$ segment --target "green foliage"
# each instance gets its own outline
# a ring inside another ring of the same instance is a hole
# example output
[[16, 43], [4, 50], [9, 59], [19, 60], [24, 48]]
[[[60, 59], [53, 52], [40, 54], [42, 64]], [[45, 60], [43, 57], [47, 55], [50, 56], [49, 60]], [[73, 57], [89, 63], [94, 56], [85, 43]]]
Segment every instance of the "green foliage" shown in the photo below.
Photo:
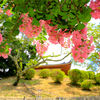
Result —
[[50, 70], [48, 69], [42, 69], [39, 74], [40, 77], [44, 78], [48, 78], [50, 75]]
[[79, 30], [83, 29], [85, 26], [84, 24], [80, 23], [78, 24], [76, 29]]
[[60, 83], [64, 78], [65, 73], [63, 71], [55, 69], [54, 68], [51, 72], [50, 76], [56, 83]]
[[91, 89], [89, 88], [92, 87], [93, 83], [92, 85], [92, 81], [88, 80], [86, 80], [81, 83], [81, 88], [87, 90]]
[[24, 76], [27, 80], [31, 80], [35, 75], [35, 70], [33, 69], [29, 69]]
[[82, 74], [80, 70], [78, 69], [72, 69], [68, 71], [68, 75], [70, 79], [72, 84], [75, 85], [73, 84], [77, 84], [77, 82], [81, 80], [82, 76]]
[[[2, 7], [4, 11], [4, 13], [2, 13], [1, 12], [0, 21], [1, 23], [4, 22], [3, 25], [5, 27], [9, 29], [10, 28], [13, 28], [11, 29], [10, 29], [9, 34], [12, 31], [15, 37], [18, 33], [18, 29], [22, 19], [19, 20], [19, 18], [22, 13], [26, 13], [29, 12], [28, 16], [33, 18], [33, 24], [38, 26], [40, 25], [39, 21], [42, 20], [50, 20], [51, 18], [52, 25], [58, 25], [58, 30], [62, 28], [63, 29], [68, 28], [68, 29], [73, 31], [74, 30], [79, 30], [84, 28], [83, 22], [84, 23], [88, 22], [91, 18], [90, 12], [91, 14], [91, 8], [88, 6], [83, 6], [91, 0], [60, 0], [62, 1], [54, 0], [22, 0], [4, 0], [0, 2], [0, 7]], [[11, 17], [10, 15], [10, 17], [5, 14], [4, 14], [10, 8], [13, 14]], [[8, 7], [6, 8], [3, 7], [6, 5], [8, 5]], [[13, 8], [12, 7], [12, 5], [16, 5]], [[11, 38], [12, 36], [11, 34], [11, 36], [9, 35]], [[10, 40], [9, 38], [8, 40]], [[66, 20], [68, 21], [65, 21]], [[4, 29], [5, 31], [5, 28]]]
[[95, 73], [92, 71], [87, 71], [88, 75], [89, 75], [89, 79], [95, 79]]
[[87, 79], [89, 79], [89, 76], [87, 71], [81, 70], [81, 74], [82, 72], [80, 82], [82, 82]]
[[100, 73], [97, 73], [95, 76], [95, 80], [97, 84], [100, 84]]
[[40, 25], [39, 21], [35, 18], [33, 18], [32, 24], [38, 26]]
[[13, 23], [9, 21], [4, 22], [3, 24], [6, 28], [10, 28], [13, 27]]

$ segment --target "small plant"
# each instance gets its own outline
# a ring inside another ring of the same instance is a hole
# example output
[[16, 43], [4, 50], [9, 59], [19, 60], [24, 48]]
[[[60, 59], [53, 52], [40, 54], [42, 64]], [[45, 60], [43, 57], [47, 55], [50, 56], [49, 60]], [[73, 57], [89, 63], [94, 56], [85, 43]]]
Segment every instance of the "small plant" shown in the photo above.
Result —
[[68, 75], [71, 81], [71, 84], [75, 85], [75, 83], [76, 85], [78, 81], [81, 80], [82, 76], [81, 77], [82, 74], [80, 70], [78, 69], [72, 69], [68, 71]]
[[55, 69], [53, 70], [52, 71], [50, 75], [53, 80], [57, 83], [59, 83], [64, 79], [65, 73], [64, 72], [60, 70]]
[[95, 76], [95, 80], [97, 84], [99, 83], [100, 85], [100, 73], [97, 73]]
[[45, 78], [49, 77], [50, 75], [50, 70], [48, 69], [42, 69], [39, 74], [40, 77]]
[[31, 80], [35, 75], [35, 70], [33, 69], [29, 69], [25, 75], [24, 75], [27, 80]]
[[84, 80], [81, 84], [81, 88], [85, 90], [89, 90], [90, 88], [91, 86], [92, 88], [93, 83], [92, 85], [92, 81], [88, 80]]
[[95, 79], [95, 73], [92, 71], [87, 71], [88, 75], [89, 75], [89, 79], [93, 79], [91, 80]]
[[87, 71], [81, 70], [81, 80], [80, 78], [79, 82], [83, 82], [84, 80], [89, 79], [89, 75]]

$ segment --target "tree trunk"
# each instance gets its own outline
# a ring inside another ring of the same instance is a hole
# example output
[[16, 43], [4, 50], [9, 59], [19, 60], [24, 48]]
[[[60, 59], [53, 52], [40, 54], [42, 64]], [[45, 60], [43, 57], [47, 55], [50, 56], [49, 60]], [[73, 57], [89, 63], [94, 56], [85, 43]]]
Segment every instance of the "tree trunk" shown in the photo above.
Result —
[[17, 75], [16, 80], [13, 84], [13, 86], [17, 86], [19, 82], [20, 78], [20, 75]]

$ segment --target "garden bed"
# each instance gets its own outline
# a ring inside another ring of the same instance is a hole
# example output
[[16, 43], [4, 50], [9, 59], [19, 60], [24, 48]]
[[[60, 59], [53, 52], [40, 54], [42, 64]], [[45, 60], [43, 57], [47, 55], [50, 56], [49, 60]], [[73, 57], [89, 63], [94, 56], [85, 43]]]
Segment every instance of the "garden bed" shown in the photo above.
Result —
[[44, 78], [44, 79], [39, 77], [38, 75], [34, 75], [36, 76], [31, 80], [24, 80], [22, 77], [21, 79], [18, 85], [19, 86], [14, 87], [16, 86], [12, 86], [13, 82], [15, 81], [15, 77], [11, 77], [0, 80], [0, 96], [4, 96], [5, 97], [9, 96], [12, 97], [12, 96], [17, 97], [34, 97], [30, 91], [24, 86], [23, 82], [27, 84], [31, 87], [31, 89], [37, 96], [46, 97], [74, 97], [89, 96], [96, 96], [100, 95], [100, 85], [96, 85], [95, 87], [95, 85], [91, 88], [89, 89], [91, 90], [81, 90], [83, 89], [79, 86], [81, 85], [79, 84], [75, 86], [76, 85], [71, 85], [70, 83], [70, 79], [67, 77], [65, 77], [63, 81], [60, 83], [54, 83], [54, 82], [50, 77], [48, 78]]

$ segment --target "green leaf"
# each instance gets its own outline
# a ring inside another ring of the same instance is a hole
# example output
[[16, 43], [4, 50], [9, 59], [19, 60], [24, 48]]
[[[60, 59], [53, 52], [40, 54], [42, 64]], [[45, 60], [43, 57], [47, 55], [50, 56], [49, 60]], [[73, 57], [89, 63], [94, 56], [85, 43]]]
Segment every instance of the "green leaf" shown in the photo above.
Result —
[[70, 0], [66, 0], [66, 3], [70, 2], [68, 1]]
[[66, 4], [63, 4], [62, 7], [62, 11], [68, 11], [69, 9]]
[[15, 36], [19, 34], [19, 30], [14, 30], [13, 32], [13, 36]]
[[43, 15], [37, 15], [36, 18], [39, 19], [43, 18]]
[[62, 19], [64, 20], [68, 18], [68, 16], [63, 16]]
[[83, 29], [85, 26], [84, 24], [80, 23], [79, 23], [76, 29], [79, 30]]
[[84, 23], [89, 22], [91, 19], [91, 15], [90, 14], [86, 15], [81, 16], [83, 15], [79, 16], [79, 20]]
[[74, 0], [75, 5], [78, 6], [79, 4], [79, 0]]
[[6, 53], [9, 53], [9, 50], [10, 46], [8, 45], [6, 45], [5, 48]]
[[8, 28], [12, 28], [13, 27], [13, 23], [9, 22], [11, 21], [7, 21], [3, 23], [3, 26]]
[[80, 8], [82, 6], [83, 6], [89, 2], [91, 0], [80, 0], [79, 3]]
[[54, 17], [54, 16], [50, 14], [46, 14], [46, 16], [47, 20], [48, 20], [52, 19], [53, 21]]
[[32, 24], [38, 26], [40, 25], [39, 21], [35, 18], [33, 18]]
[[14, 3], [17, 4], [22, 4], [26, 1], [24, 0], [14, 0]]
[[74, 18], [75, 18], [75, 15], [71, 12], [69, 12], [69, 17]]
[[58, 0], [54, 0], [57, 2], [58, 4]]
[[75, 19], [70, 19], [68, 22], [69, 25], [74, 25], [78, 23], [78, 21], [75, 17]]
[[74, 5], [72, 3], [71, 5], [71, 9], [75, 9]]
[[34, 14], [34, 9], [30, 7], [29, 10], [29, 14], [32, 18]]
[[89, 22], [91, 18], [90, 11], [91, 13], [91, 8], [87, 7], [88, 8], [84, 8], [84, 13], [78, 12], [79, 15], [78, 16], [79, 20], [84, 23], [88, 22], [88, 20]]
[[45, 37], [43, 37], [43, 40], [46, 41], [48, 39]]
[[64, 3], [64, 0], [61, 0], [61, 3]]

